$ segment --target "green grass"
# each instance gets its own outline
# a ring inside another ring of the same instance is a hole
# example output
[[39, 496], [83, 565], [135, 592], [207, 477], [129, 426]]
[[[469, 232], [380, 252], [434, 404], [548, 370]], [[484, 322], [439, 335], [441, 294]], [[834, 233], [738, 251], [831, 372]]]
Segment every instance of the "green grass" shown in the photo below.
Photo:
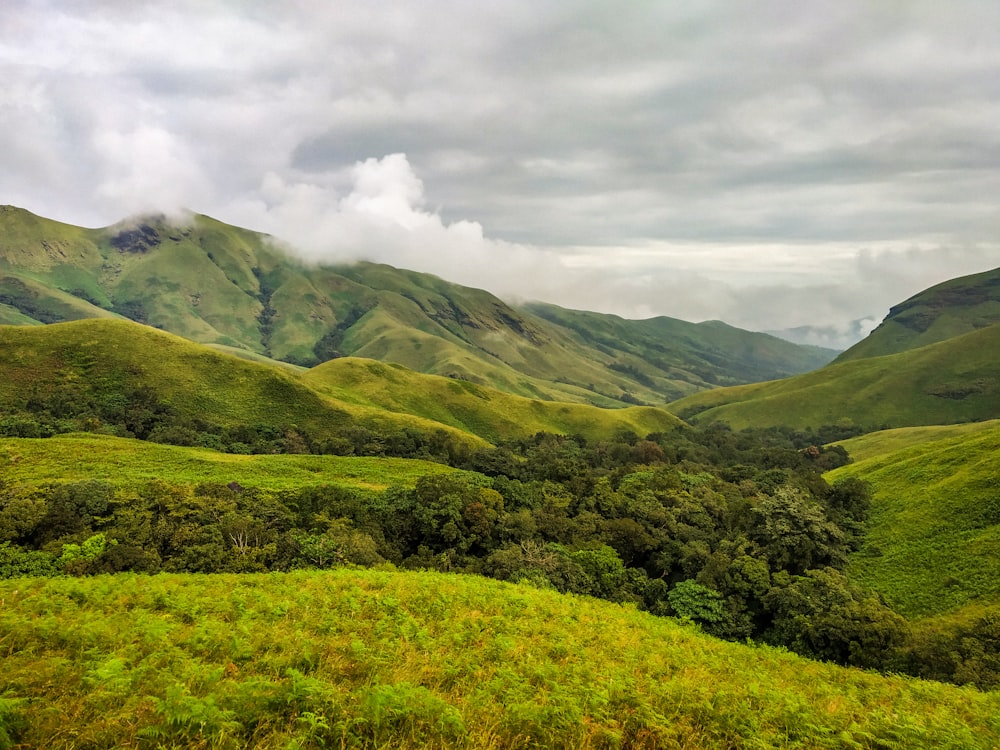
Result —
[[23, 409], [34, 392], [75, 393], [81, 403], [90, 397], [102, 399], [127, 387], [148, 386], [180, 415], [224, 425], [269, 425], [280, 427], [295, 425], [318, 437], [329, 436], [356, 425], [396, 433], [408, 428], [424, 434], [443, 430], [459, 443], [474, 447], [484, 444], [479, 438], [421, 418], [337, 401], [316, 392], [301, 380], [300, 374], [285, 367], [235, 357], [158, 330], [123, 320], [90, 320], [40, 327], [0, 327], [0, 344], [5, 354], [0, 370], [6, 386], [0, 394], [0, 408], [15, 412]]
[[454, 471], [438, 463], [409, 459], [299, 455], [232, 455], [204, 449], [179, 447], [94, 434], [67, 434], [44, 439], [0, 438], [0, 463], [5, 481], [30, 485], [86, 479], [104, 481], [122, 487], [139, 486], [156, 479], [172, 484], [231, 483], [272, 490], [295, 489], [310, 485], [333, 484], [370, 489], [381, 489], [393, 485], [412, 487], [420, 476]]
[[0, 327], [0, 344], [7, 355], [0, 368], [8, 386], [0, 395], [0, 408], [18, 412], [35, 392], [68, 393], [78, 389], [104, 399], [102, 389], [147, 386], [181, 415], [224, 425], [295, 425], [321, 437], [358, 425], [389, 434], [408, 429], [422, 434], [444, 431], [460, 444], [473, 448], [500, 439], [529, 436], [541, 431], [582, 435], [589, 439], [605, 439], [627, 430], [641, 436], [676, 428], [681, 422], [665, 410], [648, 407], [604, 409], [588, 405], [523, 398], [461, 380], [427, 375], [373, 360], [340, 358], [307, 371], [255, 355], [235, 356], [133, 322], [93, 320], [39, 327]]
[[0, 724], [9, 745], [57, 749], [86, 747], [315, 748], [771, 748], [993, 748], [1000, 742], [1000, 695], [898, 677], [887, 677], [808, 661], [783, 651], [720, 642], [670, 621], [611, 604], [468, 576], [340, 570], [260, 575], [130, 575], [0, 581], [0, 644], [5, 658], [0, 684]]
[[865, 547], [852, 558], [849, 571], [852, 578], [882, 594], [896, 610], [910, 619], [953, 613], [971, 606], [1000, 605], [1000, 420], [984, 423], [958, 426], [900, 429], [863, 436], [843, 443], [856, 462], [828, 473], [827, 480], [855, 477], [871, 482], [875, 490]]
[[804, 428], [838, 424], [857, 425], [870, 432], [885, 426], [895, 427], [966, 422], [1000, 417], [1000, 378], [996, 354], [1000, 349], [1000, 324], [934, 344], [897, 354], [836, 363], [816, 371], [778, 381], [720, 389], [696, 394], [667, 405], [674, 414], [700, 424], [723, 422], [738, 430], [747, 427], [786, 426]]
[[677, 418], [663, 410], [650, 407], [636, 407], [611, 410], [587, 405], [542, 401], [513, 395], [467, 381], [418, 373], [401, 366], [357, 358], [341, 358], [316, 367], [302, 375], [303, 381], [319, 391], [346, 402], [415, 415], [473, 433], [490, 441], [527, 436], [543, 431], [562, 434], [578, 434], [592, 440], [608, 439], [625, 430], [643, 436], [653, 432], [669, 431], [681, 424]]

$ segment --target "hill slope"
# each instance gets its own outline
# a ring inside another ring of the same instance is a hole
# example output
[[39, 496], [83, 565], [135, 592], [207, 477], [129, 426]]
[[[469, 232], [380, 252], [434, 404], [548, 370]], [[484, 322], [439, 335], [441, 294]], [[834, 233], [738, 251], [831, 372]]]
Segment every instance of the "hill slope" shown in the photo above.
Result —
[[339, 356], [351, 355], [396, 362], [421, 372], [454, 376], [529, 397], [613, 406], [639, 402], [660, 403], [717, 383], [741, 383], [810, 370], [831, 359], [834, 352], [800, 346], [716, 324], [696, 325], [663, 319], [647, 322], [623, 321], [612, 316], [576, 315], [550, 307], [515, 309], [490, 294], [452, 284], [432, 276], [366, 263], [345, 267], [305, 267], [291, 260], [266, 236], [197, 215], [181, 222], [151, 216], [92, 231], [50, 221], [13, 207], [0, 207], [0, 322], [23, 324], [115, 315], [150, 324], [198, 342], [238, 348], [283, 361], [309, 366]]
[[720, 642], [674, 622], [606, 603], [468, 576], [340, 570], [331, 572], [254, 575], [126, 575], [65, 579], [0, 581], [0, 638], [6, 645], [0, 725], [6, 744], [57, 749], [84, 746], [291, 747], [633, 747], [731, 748], [736, 747], [912, 747], [991, 748], [1000, 741], [1000, 696], [810, 662], [783, 651]]
[[832, 471], [827, 477], [831, 482], [852, 476], [873, 483], [874, 495], [865, 548], [852, 559], [850, 575], [869, 588], [880, 592], [896, 610], [910, 618], [946, 614], [974, 603], [1000, 605], [1000, 497], [997, 480], [1000, 475], [1000, 420], [960, 426], [908, 428], [875, 433], [842, 442], [856, 462]]
[[926, 290], [893, 307], [884, 321], [866, 338], [839, 356], [836, 361], [840, 362], [900, 352], [934, 343], [1000, 323], [1000, 267], [990, 271], [949, 280]]
[[588, 439], [608, 439], [626, 430], [641, 436], [676, 429], [682, 422], [665, 410], [652, 407], [633, 407], [611, 410], [581, 404], [546, 402], [514, 395], [465, 381], [418, 373], [401, 366], [363, 359], [348, 357], [330, 361], [312, 368], [301, 376], [302, 380], [316, 390], [346, 402], [421, 416], [475, 434], [492, 442], [542, 432], [583, 435]]
[[826, 425], [855, 425], [866, 431], [888, 427], [956, 423], [1000, 417], [1000, 365], [995, 354], [1000, 350], [1000, 324], [923, 347], [890, 355], [837, 362], [816, 371], [778, 381], [721, 389], [695, 394], [670, 404], [668, 408], [680, 417], [705, 424], [715, 421], [726, 423], [735, 428], [772, 426], [815, 427]]
[[645, 407], [608, 410], [593, 406], [526, 399], [463, 381], [415, 373], [400, 366], [355, 359], [334, 360], [312, 371], [298, 371], [273, 363], [245, 360], [127, 320], [82, 320], [64, 324], [28, 327], [0, 326], [0, 378], [7, 386], [0, 391], [0, 416], [42, 414], [51, 419], [76, 419], [76, 428], [101, 429], [101, 424], [127, 426], [133, 435], [156, 438], [156, 429], [172, 431], [160, 437], [171, 441], [179, 429], [207, 430], [198, 426], [266, 428], [283, 436], [290, 428], [315, 442], [355, 440], [360, 428], [387, 437], [406, 433], [443, 448], [448, 444], [470, 449], [498, 439], [528, 436], [540, 431], [582, 435], [588, 439], [602, 439], [627, 431], [641, 435], [674, 429], [680, 422], [665, 410]]

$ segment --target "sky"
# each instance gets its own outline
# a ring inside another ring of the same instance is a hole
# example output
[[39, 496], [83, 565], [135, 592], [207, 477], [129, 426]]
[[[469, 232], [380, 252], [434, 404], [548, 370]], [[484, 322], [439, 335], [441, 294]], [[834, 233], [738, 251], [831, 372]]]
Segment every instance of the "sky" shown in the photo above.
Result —
[[940, 281], [1000, 266], [1000, 8], [996, 0], [909, 1], [793, 0], [645, 2], [421, 0], [241, 1], [5, 0], [0, 10], [0, 201], [69, 223], [98, 228], [142, 212], [192, 211], [274, 235], [295, 254], [317, 264], [365, 259], [430, 273], [516, 301], [533, 300], [636, 318], [664, 315], [692, 321], [718, 319], [755, 331], [809, 326], [814, 343], [844, 347], [879, 323], [892, 305]]

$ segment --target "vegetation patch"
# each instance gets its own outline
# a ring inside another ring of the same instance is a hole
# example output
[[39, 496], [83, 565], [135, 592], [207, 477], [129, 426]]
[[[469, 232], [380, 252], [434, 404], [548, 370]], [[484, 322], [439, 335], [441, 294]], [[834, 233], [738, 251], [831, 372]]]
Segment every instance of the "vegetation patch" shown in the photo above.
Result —
[[690, 628], [625, 607], [467, 576], [343, 570], [255, 575], [122, 575], [75, 579], [22, 579], [0, 583], [0, 642], [5, 644], [0, 723], [7, 745], [58, 749], [83, 746], [243, 748], [502, 747], [894, 747], [991, 748], [1000, 740], [998, 696], [810, 662], [783, 651], [719, 642]]

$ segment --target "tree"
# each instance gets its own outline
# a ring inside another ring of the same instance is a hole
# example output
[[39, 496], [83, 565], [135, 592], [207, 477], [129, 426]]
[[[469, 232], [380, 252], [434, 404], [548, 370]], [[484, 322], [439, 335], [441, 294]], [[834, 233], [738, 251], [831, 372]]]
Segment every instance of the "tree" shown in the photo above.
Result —
[[794, 574], [802, 574], [808, 569], [826, 566], [842, 566], [846, 559], [845, 533], [828, 518], [822, 506], [800, 490], [786, 486], [778, 489], [773, 497], [763, 499], [754, 510], [749, 535], [769, 561], [772, 570], [784, 570]]
[[667, 594], [667, 599], [674, 614], [682, 620], [702, 624], [712, 624], [720, 622], [724, 616], [724, 610], [722, 596], [719, 592], [702, 585], [691, 578], [677, 583]]
[[773, 615], [773, 624], [766, 636], [768, 641], [788, 648], [805, 656], [846, 665], [870, 668], [884, 667], [891, 653], [907, 639], [907, 623], [880, 600], [877, 594], [866, 591], [848, 581], [842, 573], [830, 568], [810, 570], [800, 577], [781, 573], [774, 576], [775, 585], [764, 600]]

